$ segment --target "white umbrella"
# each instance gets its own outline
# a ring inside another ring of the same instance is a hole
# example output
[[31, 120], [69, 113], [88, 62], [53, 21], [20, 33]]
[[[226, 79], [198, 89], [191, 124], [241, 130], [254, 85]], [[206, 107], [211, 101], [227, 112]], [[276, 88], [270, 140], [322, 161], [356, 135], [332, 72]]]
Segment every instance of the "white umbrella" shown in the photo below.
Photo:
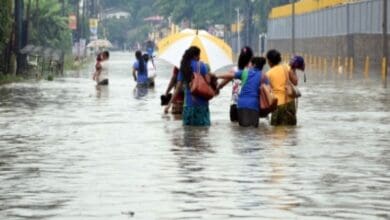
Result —
[[187, 49], [191, 46], [196, 46], [200, 48], [201, 52], [200, 60], [208, 64], [213, 72], [223, 67], [228, 66], [233, 64], [232, 51], [229, 45], [228, 45], [222, 40], [214, 36], [203, 30], [198, 30], [186, 29], [179, 33], [173, 34], [165, 38], [158, 42], [158, 57], [176, 66], [180, 66], [180, 62], [185, 51]]
[[111, 42], [105, 39], [98, 39], [93, 41], [92, 41], [86, 46], [89, 48], [101, 48], [99, 47], [106, 48], [111, 48], [112, 46]]

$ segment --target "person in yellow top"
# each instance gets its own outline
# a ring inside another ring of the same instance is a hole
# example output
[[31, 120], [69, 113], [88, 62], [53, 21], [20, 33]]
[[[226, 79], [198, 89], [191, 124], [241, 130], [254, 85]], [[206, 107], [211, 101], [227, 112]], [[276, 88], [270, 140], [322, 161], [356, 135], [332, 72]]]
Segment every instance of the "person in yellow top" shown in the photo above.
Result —
[[292, 83], [297, 86], [298, 80], [295, 70], [300, 69], [304, 70], [304, 63], [303, 58], [299, 57], [300, 64], [297, 68], [294, 62], [294, 66], [290, 61], [290, 65], [285, 64], [281, 64], [281, 54], [276, 50], [269, 50], [266, 55], [267, 61], [270, 67], [270, 70], [266, 74], [269, 80], [272, 90], [278, 101], [278, 105], [276, 110], [272, 113], [271, 120], [271, 125], [277, 126], [278, 125], [297, 125], [296, 106], [295, 99], [287, 95], [286, 90], [287, 76]]

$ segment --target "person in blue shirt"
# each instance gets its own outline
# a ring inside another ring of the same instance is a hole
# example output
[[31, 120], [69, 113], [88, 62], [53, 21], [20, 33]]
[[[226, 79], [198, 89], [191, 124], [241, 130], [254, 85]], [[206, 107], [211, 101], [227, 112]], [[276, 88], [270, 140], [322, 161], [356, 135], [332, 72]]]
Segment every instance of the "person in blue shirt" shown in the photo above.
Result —
[[[232, 83], [232, 95], [230, 109], [230, 118], [231, 122], [238, 122], [238, 111], [237, 106], [238, 98], [241, 88], [241, 79], [233, 79], [229, 78], [220, 83], [217, 88], [218, 90], [222, 88], [226, 85], [231, 81]], [[235, 71], [240, 70], [244, 70], [249, 68], [251, 61], [254, 55], [252, 49], [248, 46], [246, 46], [241, 49], [238, 59], [237, 65], [237, 69], [235, 69]]]
[[248, 69], [240, 70], [234, 72], [232, 71], [228, 73], [224, 74], [218, 76], [218, 78], [227, 79], [233, 79], [233, 78], [241, 80], [241, 88], [237, 103], [238, 113], [238, 121], [240, 126], [247, 127], [251, 126], [258, 127], [259, 121], [259, 98], [260, 94], [259, 91], [260, 85], [263, 75], [262, 71], [263, 67], [266, 63], [266, 59], [262, 57], [253, 57], [251, 61], [251, 65]]
[[136, 51], [135, 56], [137, 61], [133, 63], [133, 75], [134, 79], [137, 83], [137, 86], [140, 87], [147, 87], [148, 85], [148, 76], [147, 63], [144, 59], [141, 51]]
[[147, 53], [150, 58], [154, 57], [153, 56], [154, 51], [153, 47], [149, 47], [145, 50], [147, 50]]
[[153, 41], [149, 40], [148, 42], [147, 40], [146, 47], [146, 51], [148, 55], [150, 60], [151, 60], [153, 66], [156, 70], [156, 66], [155, 66], [153, 57], [155, 45]]
[[176, 97], [184, 86], [184, 100], [183, 111], [182, 115], [183, 125], [196, 126], [210, 126], [211, 122], [210, 121], [209, 105], [208, 100], [202, 97], [191, 94], [190, 88], [190, 84], [193, 77], [194, 72], [202, 74], [206, 79], [209, 83], [211, 78], [208, 73], [207, 68], [205, 64], [199, 61], [200, 57], [200, 50], [197, 46], [192, 46], [186, 50], [182, 58], [181, 62], [180, 69], [177, 80], [178, 82], [171, 100], [165, 109], [165, 113], [167, 113], [172, 102]]

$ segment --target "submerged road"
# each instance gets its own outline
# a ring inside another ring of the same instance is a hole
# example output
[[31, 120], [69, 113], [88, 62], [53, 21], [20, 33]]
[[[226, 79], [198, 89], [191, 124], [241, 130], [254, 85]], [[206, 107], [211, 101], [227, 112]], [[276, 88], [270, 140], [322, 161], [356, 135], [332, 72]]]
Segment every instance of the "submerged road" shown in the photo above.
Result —
[[109, 88], [97, 90], [91, 78], [92, 65], [77, 72], [68, 72], [65, 78], [58, 78], [53, 81], [33, 81], [0, 86], [0, 219], [14, 220], [21, 219], [144, 219], [314, 219], [390, 219], [390, 89], [381, 88], [379, 80], [347, 80], [339, 76], [324, 77], [308, 73], [308, 83], [300, 82], [303, 95], [299, 102], [298, 127], [272, 127], [262, 118], [259, 129], [243, 129], [229, 122], [230, 88], [226, 88], [210, 105], [212, 126], [208, 128], [183, 128], [180, 121], [164, 114], [159, 104], [159, 97], [165, 90], [173, 67], [157, 60], [158, 72], [156, 88], [139, 97], [135, 93], [130, 69], [135, 57], [129, 53], [113, 53], [111, 57]]

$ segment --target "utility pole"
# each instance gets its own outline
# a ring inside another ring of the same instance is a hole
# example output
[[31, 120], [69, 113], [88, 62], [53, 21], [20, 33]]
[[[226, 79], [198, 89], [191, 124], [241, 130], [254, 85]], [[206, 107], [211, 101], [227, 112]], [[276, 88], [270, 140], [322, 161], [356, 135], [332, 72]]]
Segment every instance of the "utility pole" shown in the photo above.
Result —
[[61, 0], [61, 13], [64, 18], [65, 16], [65, 0]]
[[383, 0], [383, 39], [383, 50], [384, 74], [384, 85], [386, 88], [387, 84], [388, 66], [388, 46], [387, 27], [387, 0]]
[[15, 33], [16, 40], [15, 51], [17, 58], [17, 64], [16, 73], [21, 75], [22, 71], [23, 61], [23, 57], [20, 51], [22, 49], [23, 45], [23, 30], [24, 32], [23, 23], [24, 5], [24, 1], [22, 0], [15, 0], [15, 30], [16, 28]]
[[86, 38], [86, 29], [85, 31], [86, 27], [85, 29], [86, 18], [86, 14], [87, 0], [83, 0], [82, 3], [83, 3], [82, 10], [82, 16], [81, 31], [81, 38]]
[[232, 10], [232, 2], [233, 1], [229, 0], [229, 4], [228, 8], [229, 6], [228, 12], [229, 20], [228, 18], [229, 24], [229, 32], [228, 32], [229, 34], [228, 39], [229, 37], [229, 42], [230, 42], [232, 46], [233, 44], [233, 39], [232, 35], [233, 37], [231, 26], [232, 23], [233, 25], [232, 13], [233, 15]]
[[40, 29], [39, 25], [40, 26], [38, 19], [37, 18], [40, 12], [39, 7], [39, 0], [36, 0], [36, 6], [35, 4], [36, 9], [36, 13], [34, 18], [37, 19], [36, 24], [36, 26], [35, 29], [38, 30]]
[[26, 17], [26, 31], [25, 29], [26, 35], [25, 33], [26, 37], [26, 41], [27, 45], [29, 41], [29, 37], [30, 23], [30, 19], [31, 15], [30, 17], [31, 12], [30, 14], [31, 4], [31, 0], [28, 0], [27, 6]]
[[291, 29], [292, 33], [292, 37], [291, 41], [292, 39], [291, 45], [292, 43], [292, 47], [291, 49], [292, 55], [295, 55], [295, 0], [291, 0], [292, 2], [292, 31]]
[[76, 42], [79, 42], [80, 40], [81, 35], [80, 30], [81, 32], [80, 23], [80, 1], [78, 0], [76, 0], [76, 23], [77, 21], [76, 26]]
[[247, 45], [252, 45], [252, 30], [253, 32], [252, 25], [253, 9], [253, 8], [251, 4], [255, 3], [254, 2], [254, 0], [248, 1], [250, 0], [247, 0], [248, 11], [247, 26]]
[[238, 53], [241, 49], [240, 41], [240, 20], [239, 22], [240, 16], [240, 12], [239, 8], [234, 9], [236, 10], [237, 14], [237, 49], [238, 47], [237, 51]]
[[97, 3], [96, 5], [96, 0], [92, 0], [91, 3], [91, 18], [97, 18], [96, 7]]

